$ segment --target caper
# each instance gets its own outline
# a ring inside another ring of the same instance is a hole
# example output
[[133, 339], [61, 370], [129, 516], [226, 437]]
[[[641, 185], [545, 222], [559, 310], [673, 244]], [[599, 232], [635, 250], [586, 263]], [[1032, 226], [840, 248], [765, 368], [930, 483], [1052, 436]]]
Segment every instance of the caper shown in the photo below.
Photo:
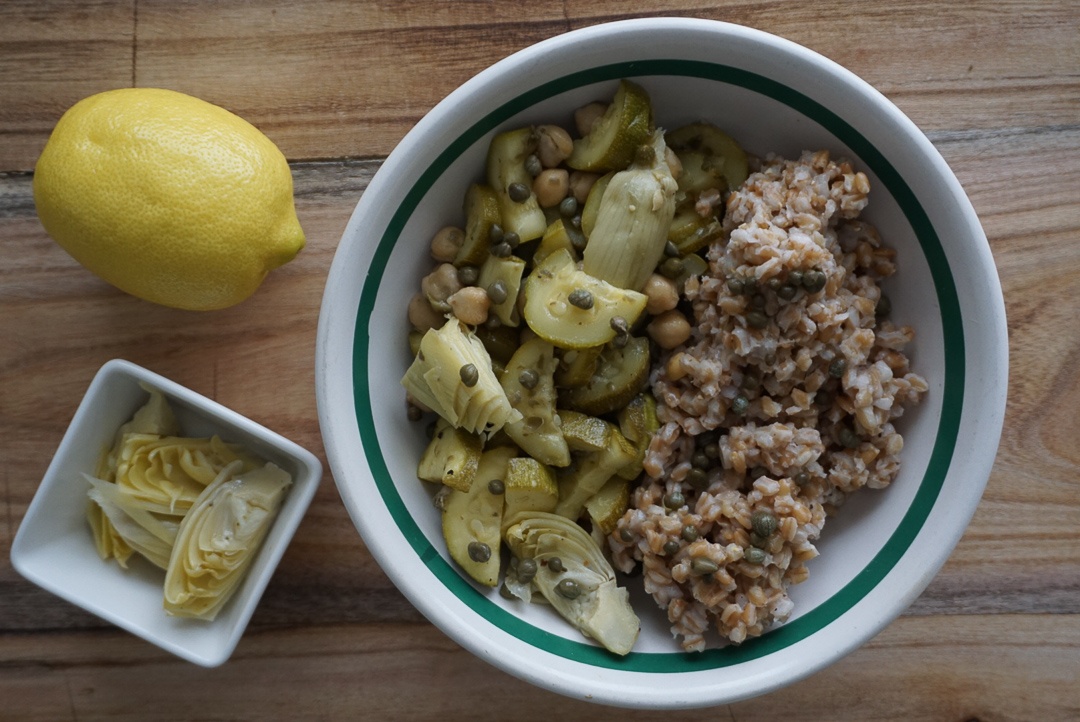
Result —
[[530, 368], [522, 370], [519, 376], [519, 382], [523, 388], [530, 390], [534, 389], [537, 385], [539, 381], [539, 373], [535, 370]]
[[565, 571], [565, 567], [560, 557], [555, 556], [548, 558], [547, 565], [549, 570], [555, 573], [561, 573]]
[[790, 284], [783, 284], [777, 291], [777, 296], [784, 300], [793, 300], [797, 293], [797, 290], [795, 286]]
[[694, 526], [689, 524], [683, 526], [680, 533], [681, 538], [686, 542], [691, 543], [699, 538], [699, 530]]
[[670, 279], [674, 279], [682, 275], [684, 268], [682, 261], [678, 258], [667, 258], [660, 266], [659, 270], [661, 275]]
[[768, 474], [768, 470], [762, 466], [755, 466], [750, 469], [750, 480], [755, 481], [759, 478]]
[[746, 321], [749, 326], [753, 328], [760, 329], [767, 327], [769, 321], [767, 316], [759, 310], [752, 310], [746, 314]]
[[667, 241], [664, 248], [664, 252], [665, 256], [677, 258], [681, 255], [679, 250], [677, 246], [671, 241]]
[[699, 557], [692, 560], [691, 565], [691, 572], [696, 575], [702, 576], [712, 574], [719, 570], [719, 565], [713, 560], [703, 557]]
[[609, 323], [610, 327], [614, 330], [617, 336], [626, 336], [629, 332], [629, 327], [626, 319], [620, 316], [613, 316]]
[[689, 484], [694, 488], [700, 490], [708, 489], [709, 483], [708, 474], [704, 469], [696, 468], [692, 468], [688, 473], [686, 479]]
[[680, 550], [681, 546], [678, 541], [674, 540], [668, 540], [663, 546], [663, 550], [666, 556], [674, 556]]
[[733, 401], [731, 407], [732, 412], [738, 415], [742, 415], [746, 413], [749, 407], [749, 401], [745, 396], [739, 395]]
[[501, 280], [495, 280], [487, 289], [487, 294], [491, 302], [496, 305], [504, 303], [508, 297], [508, 291], [505, 282]]
[[512, 253], [513, 249], [509, 243], [503, 241], [490, 247], [490, 254], [496, 257], [501, 258], [509, 257]]
[[835, 358], [830, 364], [828, 371], [829, 375], [835, 378], [841, 378], [844, 374], [847, 368], [847, 361], [843, 358]]
[[875, 307], [875, 317], [880, 319], [886, 317], [890, 314], [892, 309], [891, 300], [884, 294], [881, 295]]
[[499, 479], [494, 479], [488, 482], [488, 491], [493, 495], [501, 495], [505, 493], [505, 485], [503, 481]]
[[756, 547], [750, 547], [744, 551], [744, 559], [749, 563], [757, 565], [763, 564], [765, 562], [767, 554], [764, 550]]
[[758, 279], [754, 276], [749, 276], [743, 280], [743, 294], [746, 295], [751, 296], [758, 292]]
[[507, 245], [512, 249], [514, 249], [520, 245], [520, 236], [516, 232], [510, 231], [504, 232], [502, 243]]
[[642, 144], [637, 147], [635, 151], [635, 156], [634, 163], [641, 167], [648, 167], [653, 165], [656, 160], [656, 150], [651, 144]]
[[476, 266], [468, 265], [463, 265], [457, 269], [457, 274], [459, 282], [464, 286], [468, 286], [475, 285], [479, 276], [479, 270]]
[[537, 562], [531, 558], [520, 559], [517, 565], [517, 579], [523, 583], [528, 583], [534, 578], [538, 570]]
[[523, 183], [516, 182], [510, 184], [507, 188], [507, 195], [514, 203], [523, 203], [531, 197], [531, 191], [528, 186]]
[[581, 595], [581, 588], [573, 579], [563, 579], [555, 587], [556, 592], [561, 596], [567, 599], [575, 599]]
[[751, 368], [744, 371], [742, 380], [739, 387], [746, 390], [752, 390], [758, 387], [761, 383], [761, 379], [757, 371]]
[[768, 537], [763, 537], [755, 532], [751, 532], [749, 536], [750, 543], [753, 547], [764, 548], [768, 541]]
[[827, 282], [827, 277], [822, 271], [814, 269], [805, 273], [803, 277], [803, 285], [806, 290], [811, 293], [815, 293], [821, 291], [825, 286]]
[[767, 538], [771, 536], [778, 529], [778, 522], [776, 516], [770, 512], [765, 510], [760, 510], [753, 513], [751, 517], [751, 525], [755, 533], [762, 537]]
[[593, 294], [587, 290], [582, 288], [578, 288], [569, 293], [567, 300], [570, 304], [578, 308], [585, 310], [592, 309], [594, 302]]
[[579, 205], [575, 197], [571, 195], [562, 200], [559, 205], [559, 212], [563, 217], [568, 218], [572, 217], [577, 214]]
[[736, 277], [729, 277], [726, 282], [727, 288], [731, 294], [737, 296], [743, 294], [744, 282], [740, 279]]
[[844, 425], [838, 432], [838, 440], [840, 444], [846, 448], [852, 449], [857, 448], [860, 444], [860, 440], [858, 436], [854, 431]]
[[811, 478], [810, 474], [805, 471], [800, 471], [793, 477], [793, 481], [799, 486], [804, 486], [810, 482]]
[[490, 560], [491, 556], [491, 548], [485, 543], [477, 541], [473, 541], [468, 545], [467, 550], [470, 559], [478, 563], [484, 563]]
[[526, 171], [531, 177], [536, 177], [544, 170], [541, 162], [537, 155], [531, 154], [525, 159], [524, 166]]
[[772, 277], [766, 281], [766, 287], [773, 292], [777, 292], [782, 285], [782, 281], [776, 277]]
[[635, 535], [628, 529], [624, 528], [620, 530], [619, 535], [622, 541], [628, 543], [633, 541]]
[[720, 459], [720, 449], [719, 444], [715, 442], [707, 443], [703, 448], [703, 452], [709, 459]]
[[685, 497], [680, 491], [674, 491], [665, 495], [663, 499], [663, 503], [666, 508], [673, 510], [677, 509], [685, 505]]
[[757, 309], [764, 309], [766, 305], [766, 300], [764, 296], [760, 294], [755, 294], [750, 300], [750, 304], [752, 308]]
[[710, 458], [702, 451], [698, 451], [693, 454], [691, 458], [691, 463], [694, 468], [703, 469], [708, 469], [710, 465]]
[[420, 421], [423, 417], [423, 413], [420, 408], [410, 403], [407, 406], [407, 419], [412, 422]]
[[489, 231], [489, 244], [496, 244], [502, 241], [504, 234], [502, 227], [498, 224], [491, 224]]
[[462, 382], [465, 386], [470, 388], [476, 385], [479, 379], [479, 374], [478, 370], [474, 364], [469, 363], [463, 365], [459, 371], [459, 375]]
[[580, 231], [582, 223], [581, 213], [574, 215], [570, 217], [569, 221], [571, 228], [577, 231]]
[[629, 334], [617, 334], [612, 341], [612, 343], [615, 347], [620, 349], [626, 347], [630, 339]]
[[793, 270], [788, 275], [788, 283], [793, 286], [796, 287], [802, 286], [804, 281], [804, 273], [800, 270]]
[[509, 588], [505, 582], [500, 585], [499, 592], [500, 596], [505, 599], [510, 600], [515, 600], [519, 598], [514, 594]]

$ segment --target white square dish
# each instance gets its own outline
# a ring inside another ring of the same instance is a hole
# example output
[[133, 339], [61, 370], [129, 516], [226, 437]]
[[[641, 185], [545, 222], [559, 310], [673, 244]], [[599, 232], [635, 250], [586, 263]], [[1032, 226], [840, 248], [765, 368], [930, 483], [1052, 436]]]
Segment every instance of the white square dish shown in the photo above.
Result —
[[[66, 432], [21, 523], [11, 548], [12, 567], [28, 580], [66, 600], [182, 658], [207, 668], [223, 664], [233, 652], [320, 482], [323, 468], [312, 453], [278, 434], [197, 393], [133, 363], [114, 359], [103, 365], [91, 383]], [[185, 435], [198, 436], [220, 435], [224, 441], [239, 444], [290, 473], [293, 481], [277, 517], [235, 595], [212, 622], [168, 616], [163, 607], [163, 572], [141, 558], [133, 558], [128, 569], [99, 558], [86, 516], [88, 486], [81, 475], [94, 470], [101, 452], [110, 445], [117, 430], [147, 399], [143, 385], [157, 389], [167, 398]]]

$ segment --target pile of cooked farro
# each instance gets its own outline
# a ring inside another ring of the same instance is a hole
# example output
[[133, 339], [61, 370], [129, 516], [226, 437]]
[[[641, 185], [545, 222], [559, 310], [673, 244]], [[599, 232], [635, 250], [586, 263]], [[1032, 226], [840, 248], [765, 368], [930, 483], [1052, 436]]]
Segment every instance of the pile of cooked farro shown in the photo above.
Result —
[[914, 331], [889, 322], [889, 302], [877, 284], [894, 272], [894, 251], [885, 246], [874, 227], [858, 219], [870, 191], [866, 175], [820, 151], [792, 161], [770, 156], [727, 201], [723, 237], [708, 250], [709, 272], [686, 283], [685, 296], [693, 310], [693, 336], [682, 346], [663, 353], [650, 378], [661, 427], [647, 451], [642, 481], [609, 541], [616, 567], [628, 573], [642, 563], [645, 588], [666, 613], [685, 650], [703, 650], [711, 623], [725, 640], [738, 644], [787, 619], [794, 609], [787, 588], [808, 578], [807, 562], [818, 554], [815, 544], [827, 519], [855, 490], [886, 487], [897, 474], [903, 440], [892, 423], [928, 389], [925, 380], [911, 371], [903, 350]]

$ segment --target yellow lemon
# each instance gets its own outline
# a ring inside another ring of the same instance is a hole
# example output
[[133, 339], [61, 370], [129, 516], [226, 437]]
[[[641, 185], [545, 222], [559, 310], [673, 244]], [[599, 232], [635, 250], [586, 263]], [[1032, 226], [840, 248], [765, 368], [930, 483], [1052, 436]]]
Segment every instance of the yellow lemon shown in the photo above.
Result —
[[57, 123], [36, 165], [33, 186], [38, 215], [46, 231], [81, 264], [116, 287], [141, 298], [178, 309], [205, 310], [229, 307], [251, 296], [271, 270], [293, 259], [306, 242], [295, 212], [291, 174], [286, 159], [273, 142], [251, 124], [227, 110], [188, 95], [169, 90], [140, 88], [108, 91], [85, 98], [70, 108]]

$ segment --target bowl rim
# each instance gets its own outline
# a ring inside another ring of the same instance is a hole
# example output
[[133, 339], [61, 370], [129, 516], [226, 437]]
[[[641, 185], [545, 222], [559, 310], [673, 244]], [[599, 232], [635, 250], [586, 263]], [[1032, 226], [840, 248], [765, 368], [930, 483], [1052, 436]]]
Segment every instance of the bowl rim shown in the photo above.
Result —
[[[996, 272], [988, 245], [969, 202], [949, 168], [933, 146], [910, 120], [882, 95], [849, 71], [806, 48], [764, 32], [716, 21], [679, 18], [648, 18], [607, 23], [569, 32], [542, 42], [511, 55], [482, 72], [453, 92], [433, 109], [403, 140], [376, 174], [356, 209], [344, 234], [327, 283], [320, 320], [316, 370], [320, 421], [322, 425], [328, 458], [341, 494], [358, 529], [381, 564], [394, 581], [423, 613], [465, 647], [520, 677], [562, 693], [612, 704], [671, 708], [711, 704], [756, 695], [775, 688], [781, 684], [765, 680], [749, 686], [740, 694], [686, 701], [677, 699], [655, 700], [627, 699], [623, 689], [616, 693], [609, 687], [595, 685], [591, 687], [584, 680], [576, 689], [544, 678], [528, 665], [509, 663], [485, 645], [471, 638], [466, 629], [447, 622], [443, 613], [432, 601], [395, 574], [382, 544], [367, 538], [372, 535], [364, 534], [366, 522], [358, 512], [349, 483], [349, 471], [340, 464], [338, 450], [335, 442], [342, 433], [341, 420], [334, 414], [331, 381], [327, 376], [335, 350], [331, 350], [328, 338], [330, 324], [340, 315], [333, 306], [335, 299], [334, 293], [343, 283], [340, 276], [345, 263], [343, 257], [349, 237], [355, 237], [357, 225], [381, 190], [384, 183], [396, 171], [406, 155], [418, 152], [415, 147], [416, 140], [432, 132], [431, 128], [443, 119], [446, 111], [510, 69], [535, 61], [569, 43], [611, 36], [627, 32], [631, 34], [663, 27], [669, 30], [689, 30], [731, 34], [765, 44], [769, 49], [801, 59], [832, 75], [859, 92], [866, 101], [874, 104], [914, 142], [954, 195], [954, 200], [980, 246], [976, 251], [982, 262], [982, 270], [996, 282]], [[939, 424], [939, 436], [934, 446], [935, 464], [940, 467], [940, 478], [936, 487], [927, 486], [924, 479], [920, 487], [918, 500], [923, 517], [915, 527], [901, 522], [901, 529], [907, 528], [907, 542], [893, 549], [895, 558], [890, 565], [871, 564], [876, 581], [868, 580], [865, 569], [856, 579], [861, 595], [852, 606], [858, 603], [895, 568], [896, 563], [907, 553], [933, 508], [949, 471], [962, 413], [965, 384], [965, 366], [964, 325], [949, 264], [934, 227], [902, 177], [871, 143], [839, 116], [807, 96], [779, 82], [748, 71], [724, 66], [730, 74], [718, 79], [728, 83], [737, 80], [769, 86], [792, 103], [816, 106], [814, 119], [826, 118], [833, 128], [844, 126], [862, 140], [863, 148], [859, 155], [865, 163], [868, 156], [878, 155], [875, 170], [880, 175], [882, 166], [891, 171], [890, 188], [894, 193], [896, 188], [906, 190], [920, 217], [913, 220], [905, 207], [905, 215], [908, 221], [922, 226], [916, 233], [925, 254], [928, 250], [924, 239], [932, 239], [930, 252], [939, 254], [937, 264], [930, 263], [932, 272], [939, 272], [943, 269], [944, 276], [935, 276], [934, 285], [943, 302], [954, 307], [953, 318], [961, 327], [946, 329], [947, 322], [943, 311], [942, 321], [947, 343], [951, 344], [946, 355], [946, 393], [953, 396], [945, 400], [959, 403], [944, 403]], [[519, 110], [528, 107], [540, 99], [557, 94], [553, 89], [624, 77], [662, 74], [661, 69], [683, 74], [694, 66], [700, 72], [708, 72], [705, 68], [709, 63], [674, 58], [666, 60], [631, 61], [607, 64], [598, 75], [596, 66], [582, 71], [569, 81], [567, 75], [562, 75], [556, 80], [522, 89], [510, 100], [473, 123], [470, 129], [474, 137], [479, 137]], [[867, 640], [894, 618], [918, 595], [945, 561], [973, 514], [988, 476], [993, 457], [991, 452], [988, 460], [975, 473], [976, 482], [968, 498], [969, 503], [966, 508], [955, 511], [954, 517], [964, 522], [957, 525], [947, 549], [935, 556], [914, 582], [907, 586], [908, 591], [870, 625], [834, 647], [798, 673], [784, 679], [782, 684], [788, 684], [833, 662]], [[359, 293], [359, 306], [371, 310], [392, 244], [387, 242], [395, 223], [399, 223], [398, 232], [411, 211], [399, 218], [404, 209], [419, 202], [427, 188], [422, 177], [412, 179], [410, 195], [402, 201], [394, 218], [380, 237], [371, 262], [365, 270], [368, 275]], [[366, 364], [356, 359], [366, 358], [367, 348], [361, 354], [356, 348], [368, 338], [367, 315], [357, 311], [352, 336], [354, 364], [351, 382], [356, 414], [370, 413], [371, 398], [365, 382]], [[1007, 337], [1004, 325], [1004, 306], [999, 283], [987, 291], [994, 311], [990, 332], [999, 343], [994, 344], [997, 354], [989, 372], [998, 380], [1007, 378]], [[1005, 397], [1003, 392], [992, 399], [988, 422], [983, 428], [982, 446], [989, 451], [996, 450], [1003, 418]], [[770, 654], [769, 647], [779, 645], [781, 649], [792, 645], [790, 628], [786, 625], [771, 631], [763, 637], [736, 649], [757, 651], [759, 656]], [[432, 181], [448, 167], [449, 161], [470, 144], [460, 134], [430, 165], [424, 175]], [[582, 642], [564, 641], [573, 647], [559, 656], [569, 659], [581, 660], [582, 648], [597, 649]], [[383, 464], [372, 473], [375, 484], [386, 483], [392, 489], [394, 482]], [[457, 573], [447, 566], [453, 577], [445, 576], [445, 570], [434, 571], [443, 582], [468, 586]], [[677, 671], [642, 668], [641, 673], [663, 672], [667, 674], [700, 671], [700, 665], [691, 664]], [[852, 607], [848, 607], [817, 629], [810, 632], [801, 639], [812, 637], [849, 612]], [[362, 440], [365, 433], [375, 439], [373, 422], [368, 418], [360, 426], [358, 435]], [[790, 625], [806, 618], [836, 598], [838, 594]], [[727, 664], [706, 666], [708, 670], [739, 663], [740, 659], [734, 659]], [[614, 669], [624, 669], [626, 665], [609, 662], [605, 665]], [[944, 428], [950, 437], [942, 445], [940, 434]], [[596, 652], [593, 661], [604, 658], [602, 652]], [[429, 567], [444, 559], [427, 560]], [[728, 655], [736, 656], [747, 653], [726, 651]], [[376, 444], [373, 453], [378, 457], [381, 453]], [[405, 534], [411, 540], [423, 535]], [[370, 462], [372, 453], [364, 449]], [[678, 653], [663, 653], [666, 658]], [[474, 608], [475, 613], [483, 617], [481, 611]], [[851, 146], [849, 138], [843, 139]]]

